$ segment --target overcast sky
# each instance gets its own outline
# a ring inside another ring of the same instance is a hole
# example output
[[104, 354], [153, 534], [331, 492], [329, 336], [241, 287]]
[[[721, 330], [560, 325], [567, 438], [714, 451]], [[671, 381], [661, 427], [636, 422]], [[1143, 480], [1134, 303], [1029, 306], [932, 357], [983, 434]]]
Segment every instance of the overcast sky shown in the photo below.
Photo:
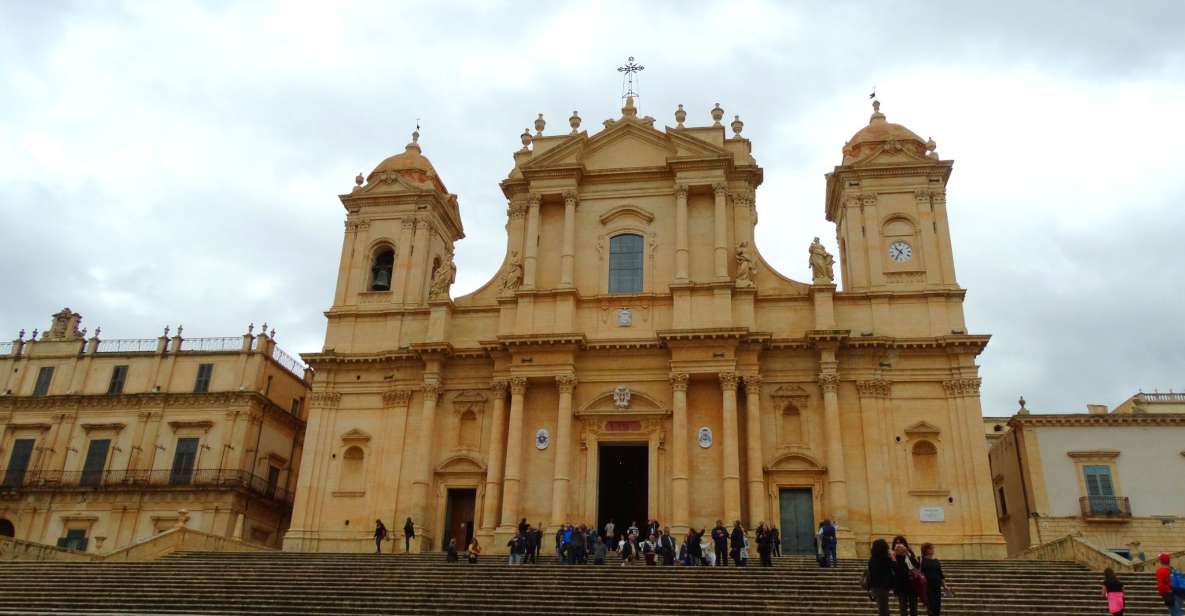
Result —
[[1086, 403], [1116, 404], [1139, 389], [1185, 389], [1185, 47], [1183, 2], [984, 2], [978, 10], [961, 3], [882, 1], [864, 4], [704, 2], [448, 3], [139, 2], [127, 3], [0, 0], [0, 340], [49, 324], [49, 315], [67, 305], [110, 338], [156, 337], [164, 326], [184, 323], [187, 336], [236, 335], [266, 319], [289, 352], [318, 351], [335, 283], [344, 213], [336, 195], [349, 191], [353, 178], [402, 148], [420, 117], [423, 148], [458, 199], [468, 236], [457, 245], [458, 275], [454, 296], [476, 289], [494, 274], [504, 246], [505, 201], [497, 185], [510, 168], [519, 133], [542, 111], [550, 133], [565, 131], [571, 110], [579, 110], [588, 130], [619, 114], [621, 81], [616, 69], [631, 54], [642, 64], [640, 111], [672, 126], [675, 104], [684, 103], [691, 124], [707, 124], [713, 103], [742, 118], [766, 178], [758, 193], [757, 244], [765, 259], [789, 277], [808, 280], [807, 245], [816, 234], [836, 253], [834, 227], [823, 218], [824, 174], [840, 161], [842, 144], [869, 119], [868, 93], [875, 84], [888, 119], [936, 140], [941, 157], [956, 160], [948, 198], [958, 279], [966, 289], [969, 331], [994, 335], [982, 363], [984, 414], [1010, 415], [1021, 393], [1037, 411], [1084, 411]]

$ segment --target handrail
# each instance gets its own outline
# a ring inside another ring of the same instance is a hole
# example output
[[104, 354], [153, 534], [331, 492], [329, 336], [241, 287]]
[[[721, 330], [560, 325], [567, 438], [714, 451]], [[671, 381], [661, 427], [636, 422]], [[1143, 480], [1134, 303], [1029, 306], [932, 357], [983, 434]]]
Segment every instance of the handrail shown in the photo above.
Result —
[[272, 358], [281, 366], [300, 379], [304, 378], [306, 367], [304, 363], [285, 352], [277, 345], [273, 347]]
[[39, 491], [66, 488], [97, 489], [136, 489], [197, 487], [241, 488], [265, 498], [286, 503], [292, 503], [295, 495], [283, 486], [271, 484], [267, 479], [238, 468], [217, 468], [219, 469], [157, 470], [58, 471], [42, 470], [10, 473], [7, 469], [0, 469], [0, 490], [18, 490]]
[[0, 342], [0, 356], [9, 355], [13, 354], [15, 346], [13, 342]]

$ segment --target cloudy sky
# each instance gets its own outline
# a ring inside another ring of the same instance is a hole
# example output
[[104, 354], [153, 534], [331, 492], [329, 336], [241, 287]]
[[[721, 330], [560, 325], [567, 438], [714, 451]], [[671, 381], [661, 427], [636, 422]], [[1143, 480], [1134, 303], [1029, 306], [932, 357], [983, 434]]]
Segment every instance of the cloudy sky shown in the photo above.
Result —
[[50, 313], [69, 305], [110, 337], [154, 337], [167, 324], [183, 323], [189, 336], [235, 335], [266, 319], [289, 352], [319, 350], [340, 251], [343, 211], [335, 195], [349, 191], [354, 175], [402, 148], [420, 117], [423, 148], [459, 199], [468, 237], [458, 244], [457, 295], [481, 286], [501, 261], [505, 203], [496, 184], [510, 168], [519, 133], [542, 111], [554, 133], [576, 108], [590, 129], [619, 114], [621, 81], [615, 69], [631, 54], [644, 65], [641, 110], [668, 125], [679, 102], [700, 125], [715, 102], [741, 117], [766, 178], [758, 193], [758, 247], [769, 262], [792, 278], [807, 279], [806, 247], [816, 234], [834, 248], [834, 229], [823, 217], [824, 173], [839, 162], [843, 142], [868, 121], [868, 93], [875, 84], [889, 119], [935, 139], [941, 156], [956, 160], [948, 197], [959, 281], [967, 288], [968, 327], [994, 337], [982, 359], [986, 414], [1010, 414], [1022, 392], [1035, 410], [1083, 410], [1089, 401], [1114, 405], [1138, 389], [1185, 390], [1185, 43], [1183, 2], [984, 2], [979, 9], [939, 2], [807, 3], [688, 2], [456, 3], [31, 2], [0, 0], [0, 339], [48, 325]]

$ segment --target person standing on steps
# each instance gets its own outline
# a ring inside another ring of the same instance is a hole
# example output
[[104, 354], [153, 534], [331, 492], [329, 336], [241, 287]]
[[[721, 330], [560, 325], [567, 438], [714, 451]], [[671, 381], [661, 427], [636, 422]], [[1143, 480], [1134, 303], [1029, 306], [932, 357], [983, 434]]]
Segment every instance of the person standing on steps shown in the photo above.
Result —
[[913, 575], [919, 564], [916, 557], [903, 536], [898, 536], [893, 539], [894, 577], [894, 593], [898, 599], [900, 616], [918, 616], [918, 595], [915, 589]]
[[927, 594], [925, 602], [928, 616], [941, 616], [941, 605], [944, 591], [948, 591], [940, 561], [934, 556], [935, 549], [932, 543], [924, 543], [921, 547], [921, 554], [920, 569], [927, 582], [926, 589]]
[[771, 543], [772, 555], [776, 557], [781, 557], [781, 547], [780, 532], [776, 526], [771, 525], [769, 530]]
[[408, 517], [403, 528], [405, 540], [405, 553], [410, 553], [410, 547], [411, 543], [415, 538], [415, 531], [413, 522], [411, 517]]
[[636, 521], [632, 521], [626, 532], [627, 537], [631, 536], [635, 536], [635, 538], [639, 534], [640, 530], [638, 526]]
[[668, 527], [663, 530], [660, 539], [660, 544], [663, 561], [663, 566], [672, 566], [674, 563], [676, 550], [674, 540]]
[[609, 551], [615, 551], [617, 547], [615, 535], [615, 525], [614, 520], [611, 517], [604, 527], [604, 541]]
[[642, 542], [640, 546], [646, 565], [653, 566], [657, 564], [657, 536], [652, 534], [647, 537], [647, 539]]
[[742, 559], [742, 555], [746, 542], [745, 533], [739, 520], [736, 520], [730, 537], [731, 549], [728, 555], [734, 560], [736, 567], [744, 566]]
[[529, 527], [529, 525], [525, 517], [520, 520], [517, 529], [518, 533], [522, 534], [526, 532]]
[[1111, 567], [1104, 570], [1104, 578], [1102, 590], [1104, 596], [1108, 602], [1108, 609], [1111, 616], [1124, 616], [1125, 602], [1124, 586]]
[[1181, 597], [1177, 595], [1172, 587], [1172, 578], [1174, 571], [1171, 565], [1171, 556], [1166, 553], [1159, 553], [1158, 558], [1160, 565], [1156, 571], [1157, 589], [1170, 616], [1183, 616]]
[[605, 564], [608, 551], [604, 541], [601, 537], [597, 537], [593, 552], [593, 561], [594, 565], [603, 565]]
[[818, 533], [818, 540], [822, 551], [824, 567], [835, 567], [837, 564], [837, 529], [834, 523], [829, 519], [825, 519], [820, 525]]
[[772, 563], [771, 554], [772, 550], [770, 532], [762, 521], [757, 528], [756, 535], [757, 547], [760, 558], [761, 566], [766, 567], [772, 567]]
[[446, 562], [458, 562], [458, 557], [457, 544], [455, 538], [450, 538], [446, 550]]
[[481, 550], [479, 542], [476, 536], [474, 536], [467, 548], [467, 556], [469, 564], [476, 564]]
[[871, 554], [865, 574], [863, 584], [871, 599], [876, 603], [878, 616], [890, 616], [889, 603], [889, 593], [894, 587], [894, 563], [888, 543], [883, 539], [878, 538], [871, 545]]
[[717, 520], [716, 525], [712, 530], [712, 539], [714, 547], [716, 566], [727, 566], [728, 543], [729, 537], [728, 531], [724, 526], [721, 520]]
[[381, 545], [383, 540], [387, 538], [388, 532], [381, 519], [376, 519], [374, 533], [374, 537], [376, 548], [376, 554], [381, 554]]

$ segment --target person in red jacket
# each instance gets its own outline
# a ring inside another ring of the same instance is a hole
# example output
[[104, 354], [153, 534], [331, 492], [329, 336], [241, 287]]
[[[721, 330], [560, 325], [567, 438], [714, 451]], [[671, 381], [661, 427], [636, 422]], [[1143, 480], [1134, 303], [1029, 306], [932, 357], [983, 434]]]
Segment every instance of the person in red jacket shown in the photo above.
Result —
[[1161, 566], [1156, 569], [1157, 589], [1162, 598], [1170, 616], [1183, 616], [1181, 604], [1181, 599], [1174, 592], [1171, 585], [1171, 579], [1172, 569], [1170, 565], [1171, 557], [1168, 553], [1161, 553], [1158, 557]]

